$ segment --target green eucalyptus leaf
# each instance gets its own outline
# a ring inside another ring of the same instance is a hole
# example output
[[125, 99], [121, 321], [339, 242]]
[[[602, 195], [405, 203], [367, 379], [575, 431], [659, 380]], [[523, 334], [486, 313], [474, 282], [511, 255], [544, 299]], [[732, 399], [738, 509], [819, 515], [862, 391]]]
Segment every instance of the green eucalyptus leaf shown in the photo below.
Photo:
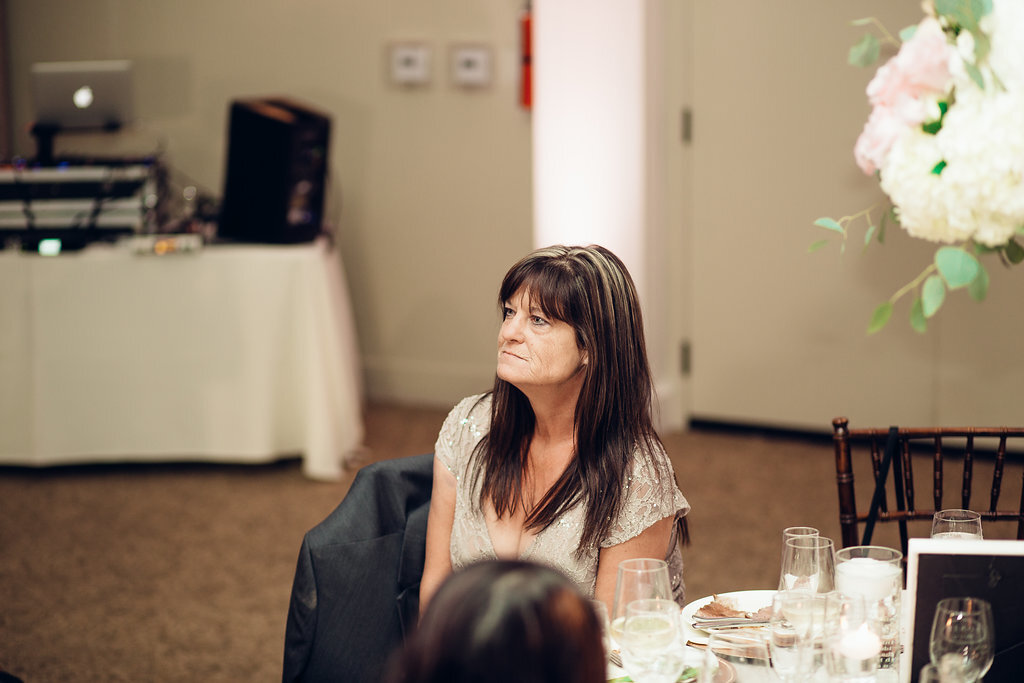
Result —
[[901, 41], [906, 42], [910, 40], [915, 34], [918, 26], [915, 24], [906, 27], [899, 31], [898, 35]]
[[856, 26], [861, 26], [870, 25], [875, 22], [875, 17], [864, 17], [851, 21], [851, 25]]
[[964, 61], [963, 63], [966, 71], [971, 78], [977, 85], [980, 89], [984, 90], [985, 86], [984, 79], [978, 67], [974, 64]]
[[945, 246], [938, 249], [935, 256], [935, 263], [942, 277], [948, 285], [953, 290], [966, 286], [975, 279], [980, 269], [980, 264], [975, 256], [961, 248]]
[[931, 173], [936, 175], [940, 175], [944, 169], [948, 164], [945, 160], [941, 160], [931, 169]]
[[926, 318], [930, 318], [937, 312], [944, 302], [946, 291], [945, 285], [942, 278], [937, 275], [932, 275], [926, 279], [922, 288], [922, 307], [923, 313]]
[[869, 33], [864, 35], [860, 41], [850, 48], [848, 55], [848, 63], [853, 66], [866, 67], [870, 66], [877, 61], [880, 51], [880, 47], [879, 40], [873, 35]]
[[1004, 247], [1004, 253], [1006, 257], [1011, 263], [1016, 265], [1024, 261], [1024, 249], [1015, 239], [1011, 238]]
[[980, 269], [978, 275], [968, 286], [968, 292], [972, 299], [978, 302], [984, 301], [987, 295], [990, 280], [986, 269], [979, 264]]
[[974, 52], [975, 64], [980, 64], [984, 62], [988, 55], [991, 49], [991, 42], [987, 35], [979, 30], [971, 32], [974, 39]]
[[872, 315], [867, 332], [872, 334], [882, 329], [890, 319], [893, 312], [893, 304], [887, 301], [876, 308]]
[[864, 242], [864, 246], [867, 247], [870, 243], [873, 236], [877, 229], [877, 225], [871, 224], [868, 228], [865, 235]]
[[910, 314], [910, 324], [914, 330], [922, 334], [926, 332], [927, 326], [926, 318], [923, 311], [923, 306], [922, 299], [918, 296], [914, 301], [911, 307]]
[[980, 20], [983, 17], [991, 12], [993, 7], [993, 3], [992, 0], [971, 0], [971, 8], [976, 18]]
[[814, 225], [835, 231], [845, 236], [845, 230], [838, 222], [831, 218], [823, 217], [814, 221]]
[[882, 215], [880, 220], [878, 233], [877, 235], [877, 239], [880, 244], [884, 244], [885, 233], [886, 229], [887, 223], [891, 220], [889, 211], [885, 211]]
[[968, 0], [935, 0], [934, 6], [937, 14], [946, 16], [955, 22], [957, 25], [974, 33], [978, 27], [977, 20], [971, 4]]
[[828, 244], [828, 240], [820, 240], [810, 244], [807, 250], [807, 253], [813, 253], [819, 250]]

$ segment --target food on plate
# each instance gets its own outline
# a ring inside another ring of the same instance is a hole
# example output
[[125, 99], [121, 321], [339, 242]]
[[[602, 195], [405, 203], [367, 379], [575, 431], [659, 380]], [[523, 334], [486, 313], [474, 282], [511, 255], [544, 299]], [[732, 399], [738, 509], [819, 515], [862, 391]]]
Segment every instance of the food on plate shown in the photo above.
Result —
[[714, 594], [710, 602], [702, 606], [694, 612], [694, 617], [708, 619], [734, 618], [739, 619], [768, 620], [771, 615], [771, 604], [752, 612], [738, 609], [734, 600]]

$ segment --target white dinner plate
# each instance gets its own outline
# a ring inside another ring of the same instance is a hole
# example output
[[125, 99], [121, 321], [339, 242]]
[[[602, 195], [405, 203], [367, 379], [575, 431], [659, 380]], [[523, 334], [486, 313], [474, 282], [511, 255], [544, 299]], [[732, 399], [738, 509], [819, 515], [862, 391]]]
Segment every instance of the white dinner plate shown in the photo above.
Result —
[[[744, 590], [717, 594], [719, 598], [729, 599], [736, 608], [744, 611], [755, 612], [766, 606], [770, 606], [776, 590]], [[698, 609], [714, 600], [714, 595], [692, 601], [683, 607], [682, 613], [684, 632], [688, 640], [695, 643], [705, 645], [707, 644], [709, 635], [706, 630], [693, 628], [693, 616]]]

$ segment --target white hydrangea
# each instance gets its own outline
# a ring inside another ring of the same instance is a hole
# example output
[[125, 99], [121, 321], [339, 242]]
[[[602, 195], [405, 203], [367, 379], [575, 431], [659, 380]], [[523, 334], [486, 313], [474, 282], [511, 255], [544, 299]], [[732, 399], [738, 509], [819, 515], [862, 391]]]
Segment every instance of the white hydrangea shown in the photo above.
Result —
[[[987, 89], [981, 91], [968, 77], [961, 64], [950, 64], [956, 87], [956, 97], [937, 135], [929, 135], [916, 127], [907, 129], [896, 139], [879, 171], [881, 187], [895, 204], [903, 228], [912, 236], [936, 242], [955, 243], [970, 239], [995, 248], [1004, 244], [1024, 222], [1024, 38], [1024, 2], [1003, 0], [995, 4], [983, 27], [991, 37], [990, 71], [986, 70]], [[989, 73], [996, 73], [1005, 90], [992, 85]], [[946, 163], [939, 175], [931, 172], [941, 161]]]

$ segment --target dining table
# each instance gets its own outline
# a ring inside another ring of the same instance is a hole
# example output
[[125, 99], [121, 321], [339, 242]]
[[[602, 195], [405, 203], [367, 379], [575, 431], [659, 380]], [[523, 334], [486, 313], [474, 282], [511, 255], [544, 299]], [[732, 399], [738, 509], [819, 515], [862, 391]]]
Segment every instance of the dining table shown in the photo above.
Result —
[[[694, 622], [694, 615], [700, 608], [716, 599], [724, 600], [738, 609], [753, 613], [770, 606], [777, 589], [746, 589], [719, 593], [691, 601], [681, 608], [682, 637], [678, 645], [683, 649], [684, 671], [676, 683], [767, 683], [780, 681], [768, 662], [728, 656], [717, 656], [716, 668], [710, 681], [703, 678], [700, 673], [707, 665], [707, 648], [711, 631]], [[908, 602], [905, 598], [901, 600], [900, 641], [893, 667], [876, 670], [873, 678], [857, 679], [863, 683], [897, 683], [910, 680], [910, 658], [907, 646]], [[644, 683], [632, 679], [622, 660], [621, 651], [613, 647], [608, 656], [607, 675], [608, 683]], [[815, 683], [828, 683], [832, 680], [823, 664], [817, 668], [811, 680]], [[740, 625], [731, 630], [744, 630], [757, 634], [763, 633], [767, 622], [754, 625]]]

